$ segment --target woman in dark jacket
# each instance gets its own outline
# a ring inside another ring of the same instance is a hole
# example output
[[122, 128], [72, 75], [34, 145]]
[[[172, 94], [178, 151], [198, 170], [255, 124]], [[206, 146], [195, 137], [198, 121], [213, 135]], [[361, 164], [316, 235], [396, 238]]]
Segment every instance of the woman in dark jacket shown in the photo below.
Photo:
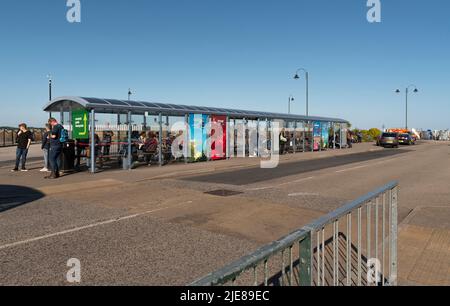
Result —
[[50, 136], [51, 126], [48, 124], [46, 124], [45, 129], [45, 131], [42, 138], [42, 142], [41, 149], [43, 150], [44, 160], [44, 168], [39, 171], [43, 172], [47, 172], [51, 171], [48, 169], [50, 168], [49, 164], [49, 160], [50, 140]]

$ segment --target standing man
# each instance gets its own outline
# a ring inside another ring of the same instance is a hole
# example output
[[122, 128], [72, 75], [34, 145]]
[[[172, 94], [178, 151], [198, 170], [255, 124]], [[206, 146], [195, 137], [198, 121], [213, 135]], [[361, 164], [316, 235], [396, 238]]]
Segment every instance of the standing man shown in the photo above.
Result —
[[51, 170], [51, 174], [44, 178], [49, 179], [55, 179], [59, 178], [59, 170], [60, 158], [62, 151], [62, 144], [60, 140], [62, 131], [63, 131], [63, 127], [58, 122], [55, 118], [48, 119], [51, 126], [50, 139], [50, 147], [49, 158]]
[[20, 171], [19, 170], [20, 161], [22, 164], [21, 171], [23, 172], [27, 172], [26, 166], [26, 162], [28, 151], [30, 147], [33, 137], [32, 133], [27, 129], [27, 124], [23, 123], [19, 125], [19, 130], [17, 134], [16, 143], [17, 141], [16, 157], [16, 161], [15, 168], [11, 171], [14, 172]]

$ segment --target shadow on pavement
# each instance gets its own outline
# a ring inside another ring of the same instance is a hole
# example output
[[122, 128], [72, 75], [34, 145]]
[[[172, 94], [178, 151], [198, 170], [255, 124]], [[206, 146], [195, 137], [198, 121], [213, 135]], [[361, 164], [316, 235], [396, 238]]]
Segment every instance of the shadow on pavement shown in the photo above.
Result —
[[37, 200], [43, 198], [45, 195], [39, 191], [28, 187], [12, 185], [0, 185], [0, 213], [4, 212], [11, 209], [24, 205]]

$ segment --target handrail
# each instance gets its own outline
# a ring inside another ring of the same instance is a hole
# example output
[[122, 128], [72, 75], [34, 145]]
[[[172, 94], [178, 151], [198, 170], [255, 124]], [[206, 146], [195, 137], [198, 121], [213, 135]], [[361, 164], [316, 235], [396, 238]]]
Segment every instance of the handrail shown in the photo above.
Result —
[[211, 273], [200, 279], [190, 284], [190, 286], [207, 286], [224, 284], [234, 279], [242, 273], [252, 268], [256, 267], [261, 263], [267, 260], [277, 253], [282, 251], [303, 240], [309, 236], [313, 231], [317, 231], [347, 215], [356, 209], [361, 208], [364, 204], [398, 186], [398, 182], [393, 181], [380, 188], [361, 197], [345, 205], [326, 215], [280, 239], [262, 247], [254, 252], [226, 266], [221, 269]]

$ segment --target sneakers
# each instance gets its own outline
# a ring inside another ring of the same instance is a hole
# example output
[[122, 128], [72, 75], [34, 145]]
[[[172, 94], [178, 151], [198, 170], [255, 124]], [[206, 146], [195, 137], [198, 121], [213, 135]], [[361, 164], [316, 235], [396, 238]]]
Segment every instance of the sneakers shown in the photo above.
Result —
[[41, 172], [49, 172], [49, 169], [48, 168], [44, 168], [39, 171]]
[[[18, 168], [14, 168], [14, 169], [10, 171], [12, 172], [19, 172], [19, 170]], [[22, 168], [20, 171], [23, 172], [28, 172], [28, 171], [26, 168]]]

